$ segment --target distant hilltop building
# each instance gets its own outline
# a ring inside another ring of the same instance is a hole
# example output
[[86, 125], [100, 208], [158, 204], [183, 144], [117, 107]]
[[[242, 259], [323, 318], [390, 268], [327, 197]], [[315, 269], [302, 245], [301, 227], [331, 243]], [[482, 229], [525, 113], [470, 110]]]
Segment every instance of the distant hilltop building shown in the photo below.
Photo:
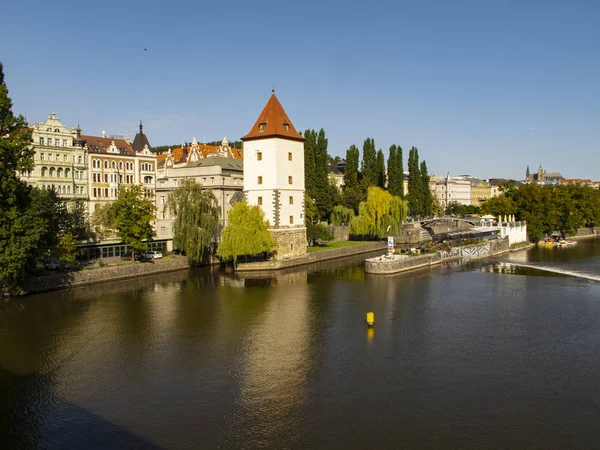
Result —
[[273, 91], [268, 101], [249, 132], [243, 138], [245, 156], [243, 160], [244, 180], [244, 194], [249, 205], [259, 205], [270, 225], [270, 231], [277, 250], [276, 259], [302, 255], [306, 253], [306, 231], [304, 213], [305, 176], [304, 169], [304, 138], [295, 128]]
[[525, 182], [536, 182], [540, 184], [548, 184], [559, 183], [563, 178], [561, 174], [557, 172], [547, 172], [542, 168], [542, 164], [540, 163], [537, 173], [531, 173], [528, 165], [526, 171]]

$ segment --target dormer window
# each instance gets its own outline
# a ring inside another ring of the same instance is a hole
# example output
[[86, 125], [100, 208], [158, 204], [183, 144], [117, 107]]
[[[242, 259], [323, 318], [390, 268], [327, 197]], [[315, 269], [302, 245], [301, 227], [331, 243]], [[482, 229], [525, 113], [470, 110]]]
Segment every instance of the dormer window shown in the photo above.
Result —
[[289, 131], [289, 123], [284, 123], [283, 125], [284, 131], [287, 131], [285, 132]]
[[259, 130], [259, 132], [264, 132], [266, 128], [266, 123], [260, 123], [258, 128]]
[[262, 160], [262, 152], [257, 152], [257, 160], [260, 161]]

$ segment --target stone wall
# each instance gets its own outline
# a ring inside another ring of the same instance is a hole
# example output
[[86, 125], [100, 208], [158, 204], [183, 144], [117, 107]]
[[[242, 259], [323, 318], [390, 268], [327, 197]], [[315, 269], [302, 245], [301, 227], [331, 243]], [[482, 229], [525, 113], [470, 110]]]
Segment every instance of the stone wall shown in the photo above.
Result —
[[580, 238], [587, 237], [594, 237], [600, 235], [600, 227], [591, 227], [587, 228], [584, 228], [578, 229], [575, 235], [570, 237]]
[[335, 259], [356, 255], [378, 251], [387, 251], [387, 242], [378, 241], [373, 243], [361, 244], [353, 246], [315, 252], [307, 253], [300, 257], [278, 260], [272, 260], [252, 263], [238, 264], [236, 269], [238, 272], [249, 271], [267, 271], [278, 270]]
[[331, 232], [333, 234], [334, 238], [334, 242], [344, 241], [348, 241], [349, 239], [349, 233], [350, 229], [349, 226], [335, 226], [329, 225], [331, 226], [326, 226], [327, 230]]
[[307, 245], [306, 240], [306, 228], [293, 228], [269, 229], [277, 250], [276, 259], [285, 259], [303, 255], [305, 254]]
[[486, 243], [462, 247], [458, 247], [449, 252], [439, 252], [432, 254], [413, 256], [394, 255], [390, 258], [382, 257], [372, 258], [365, 260], [365, 272], [375, 274], [392, 274], [438, 264], [446, 261], [459, 259], [465, 262], [491, 256], [509, 251], [509, 243], [507, 239], [490, 241]]
[[22, 285], [24, 291], [28, 293], [35, 293], [110, 281], [115, 281], [172, 271], [185, 269], [189, 268], [186, 257], [170, 257], [168, 258], [147, 262], [114, 266], [69, 272], [29, 278]]

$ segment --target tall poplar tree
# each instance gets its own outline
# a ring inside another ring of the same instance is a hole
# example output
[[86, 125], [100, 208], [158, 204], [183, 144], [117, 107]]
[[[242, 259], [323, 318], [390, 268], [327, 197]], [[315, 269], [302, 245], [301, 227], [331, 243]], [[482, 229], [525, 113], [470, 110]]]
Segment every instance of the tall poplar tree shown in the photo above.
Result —
[[314, 195], [314, 188], [316, 184], [315, 165], [315, 151], [317, 143], [316, 142], [317, 137], [315, 130], [305, 130], [304, 135], [305, 140], [304, 145], [305, 183], [305, 190], [312, 198]]
[[420, 164], [420, 172], [422, 183], [423, 204], [423, 208], [422, 212], [425, 217], [429, 217], [433, 215], [433, 200], [431, 191], [430, 186], [430, 179], [425, 159]]
[[363, 144], [363, 157], [361, 171], [362, 178], [370, 185], [377, 185], [376, 160], [376, 153], [375, 146], [373, 138], [367, 138]]
[[404, 196], [404, 179], [402, 157], [402, 148], [394, 144], [389, 148], [388, 169], [388, 191], [393, 195], [403, 198]]
[[376, 183], [378, 187], [384, 189], [386, 184], [386, 175], [385, 160], [384, 155], [381, 149], [377, 152], [375, 172], [376, 174]]
[[365, 194], [360, 183], [359, 175], [359, 150], [354, 144], [346, 151], [346, 170], [344, 176], [343, 199], [343, 204], [358, 214], [359, 205]]
[[346, 165], [344, 177], [344, 186], [347, 187], [351, 186], [352, 187], [357, 186], [359, 181], [359, 149], [353, 144], [346, 152]]
[[315, 157], [315, 175], [314, 198], [315, 198], [321, 219], [329, 217], [333, 207], [331, 193], [329, 189], [328, 170], [328, 152], [327, 154], [328, 141], [325, 135], [325, 131], [321, 128], [316, 136]]
[[409, 174], [408, 191], [408, 202], [410, 214], [414, 217], [423, 216], [424, 213], [423, 208], [423, 198], [422, 179], [419, 166], [419, 162], [418, 149], [414, 146], [409, 150], [408, 165]]

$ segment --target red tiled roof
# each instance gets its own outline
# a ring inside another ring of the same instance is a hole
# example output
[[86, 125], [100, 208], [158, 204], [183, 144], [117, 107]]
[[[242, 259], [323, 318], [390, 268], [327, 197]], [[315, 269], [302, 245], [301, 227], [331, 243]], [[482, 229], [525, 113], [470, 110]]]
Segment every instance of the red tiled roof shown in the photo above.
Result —
[[305, 140], [294, 127], [286, 113], [275, 94], [273, 92], [252, 128], [241, 140], [245, 141], [275, 137], [303, 141]]
[[[126, 140], [114, 138], [83, 135], [82, 134], [82, 138], [86, 143], [90, 154], [97, 153], [107, 153], [113, 141], [118, 150], [125, 149], [126, 153], [131, 156], [135, 156], [136, 152], [135, 152], [130, 144]], [[96, 147], [99, 151], [94, 151]]]

